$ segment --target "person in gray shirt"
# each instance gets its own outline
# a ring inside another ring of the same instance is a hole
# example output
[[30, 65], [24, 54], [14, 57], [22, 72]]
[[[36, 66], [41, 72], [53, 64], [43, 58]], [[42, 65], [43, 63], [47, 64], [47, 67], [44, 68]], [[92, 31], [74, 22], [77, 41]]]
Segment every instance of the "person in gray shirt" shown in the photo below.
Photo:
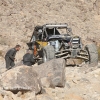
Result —
[[21, 46], [20, 45], [16, 45], [15, 47], [7, 51], [6, 55], [5, 56], [6, 67], [8, 70], [15, 66], [15, 62], [14, 64], [16, 52], [20, 50]]

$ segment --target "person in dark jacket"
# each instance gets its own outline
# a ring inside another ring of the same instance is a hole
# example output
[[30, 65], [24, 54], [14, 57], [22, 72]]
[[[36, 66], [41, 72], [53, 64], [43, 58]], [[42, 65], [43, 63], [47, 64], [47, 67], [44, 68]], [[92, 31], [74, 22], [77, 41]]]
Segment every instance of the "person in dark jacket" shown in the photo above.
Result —
[[9, 50], [8, 51], [5, 56], [6, 67], [8, 70], [15, 66], [14, 60], [15, 62], [16, 59], [15, 58], [16, 52], [20, 50], [21, 46], [20, 45], [16, 45], [15, 48], [13, 48]]
[[35, 58], [31, 50], [26, 51], [28, 52], [23, 56], [23, 64], [29, 66], [31, 66], [35, 64]]

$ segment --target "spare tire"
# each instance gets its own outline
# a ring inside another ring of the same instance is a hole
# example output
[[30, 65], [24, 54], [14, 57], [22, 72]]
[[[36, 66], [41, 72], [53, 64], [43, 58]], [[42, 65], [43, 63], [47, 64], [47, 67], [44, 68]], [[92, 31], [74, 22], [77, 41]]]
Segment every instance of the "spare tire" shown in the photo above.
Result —
[[50, 60], [55, 58], [55, 51], [53, 46], [49, 45], [48, 45], [44, 47], [43, 50], [43, 62], [46, 62]]
[[93, 43], [91, 44], [86, 45], [85, 49], [86, 49], [89, 55], [89, 61], [88, 61], [91, 66], [96, 66], [98, 63], [98, 55], [97, 46]]

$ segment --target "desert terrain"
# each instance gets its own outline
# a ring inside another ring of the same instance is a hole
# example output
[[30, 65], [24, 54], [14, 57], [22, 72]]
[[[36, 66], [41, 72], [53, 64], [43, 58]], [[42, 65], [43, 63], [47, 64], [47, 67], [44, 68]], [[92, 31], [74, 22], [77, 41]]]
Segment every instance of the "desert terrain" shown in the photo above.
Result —
[[[21, 50], [17, 53], [16, 57], [17, 59], [16, 63], [17, 63], [22, 60], [23, 55], [25, 54], [28, 47], [27, 47], [26, 43], [29, 42], [35, 26], [40, 25], [42, 25], [48, 23], [67, 23], [70, 28], [72, 28], [73, 35], [77, 35], [81, 37], [84, 44], [86, 44], [88, 41], [95, 42], [98, 48], [100, 49], [100, 13], [99, 15], [100, 9], [100, 0], [38, 0], [0, 0], [0, 70], [0, 80], [5, 71], [5, 62], [4, 58], [5, 54], [9, 48], [13, 48], [16, 44], [20, 44], [21, 46]], [[88, 66], [87, 64], [83, 63], [78, 66], [74, 66], [74, 67], [70, 66], [65, 68], [66, 82], [65, 87], [62, 88], [58, 87], [52, 88], [48, 87], [44, 87], [45, 93], [35, 95], [34, 92], [27, 92], [27, 93], [23, 95], [20, 91], [16, 94], [12, 92], [6, 91], [4, 91], [0, 83], [0, 100], [100, 100], [100, 63], [94, 67]], [[44, 77], [43, 81], [46, 82]], [[13, 70], [11, 70], [12, 74]], [[8, 75], [10, 72], [9, 70]]]

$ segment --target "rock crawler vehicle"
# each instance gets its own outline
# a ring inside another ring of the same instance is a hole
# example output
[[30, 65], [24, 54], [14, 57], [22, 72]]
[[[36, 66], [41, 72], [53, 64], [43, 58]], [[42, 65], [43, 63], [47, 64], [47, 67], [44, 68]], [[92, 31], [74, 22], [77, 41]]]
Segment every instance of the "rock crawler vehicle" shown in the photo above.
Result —
[[34, 29], [34, 31], [31, 38], [29, 43], [27, 43], [27, 44], [29, 48], [29, 49], [33, 50], [33, 53], [36, 58], [35, 57], [36, 61], [36, 62], [41, 63], [43, 63], [55, 58], [62, 58], [66, 60], [71, 58], [74, 59], [82, 59], [84, 61], [89, 63], [90, 64], [97, 64], [98, 62], [98, 57], [97, 48], [95, 44], [93, 43], [88, 44], [84, 46], [82, 42], [81, 37], [77, 36], [74, 36], [72, 33], [72, 32], [71, 28], [68, 28], [68, 25], [65, 23], [60, 23], [58, 24], [46, 24], [42, 26], [36, 26]]

